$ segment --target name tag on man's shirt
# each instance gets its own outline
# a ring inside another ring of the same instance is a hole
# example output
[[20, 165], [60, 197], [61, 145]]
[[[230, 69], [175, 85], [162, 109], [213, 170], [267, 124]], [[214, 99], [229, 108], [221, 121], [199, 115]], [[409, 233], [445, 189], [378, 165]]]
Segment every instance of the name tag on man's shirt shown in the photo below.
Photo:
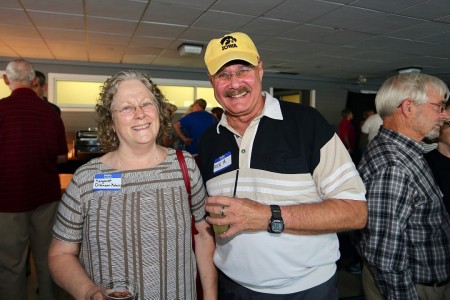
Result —
[[231, 153], [230, 151], [228, 152], [216, 159], [214, 161], [213, 173], [216, 173], [221, 171], [231, 166], [232, 162], [231, 157]]

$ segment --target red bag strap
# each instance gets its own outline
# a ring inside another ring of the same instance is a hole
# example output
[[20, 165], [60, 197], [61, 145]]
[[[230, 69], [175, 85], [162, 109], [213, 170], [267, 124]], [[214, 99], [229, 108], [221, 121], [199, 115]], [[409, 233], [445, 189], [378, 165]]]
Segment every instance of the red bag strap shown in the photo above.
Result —
[[[181, 170], [187, 193], [188, 193], [189, 208], [190, 208], [192, 214], [192, 202], [191, 197], [192, 197], [191, 193], [191, 189], [189, 175], [187, 167], [183, 153], [181, 150], [176, 150], [176, 153]], [[198, 231], [196, 229], [194, 216], [192, 215], [192, 232], [197, 235]]]

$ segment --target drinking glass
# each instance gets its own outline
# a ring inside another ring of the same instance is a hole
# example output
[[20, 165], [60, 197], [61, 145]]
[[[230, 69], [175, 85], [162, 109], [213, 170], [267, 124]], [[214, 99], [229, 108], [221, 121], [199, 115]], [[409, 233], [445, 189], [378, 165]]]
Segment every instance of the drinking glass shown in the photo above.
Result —
[[121, 279], [111, 279], [101, 284], [101, 293], [105, 296], [107, 300], [137, 300], [138, 290], [138, 284], [134, 280], [127, 278], [123, 278]]
[[[229, 224], [223, 225], [214, 225], [213, 223], [213, 227], [215, 234], [219, 235], [227, 231], [230, 227], [230, 225]], [[239, 169], [237, 169], [236, 172], [235, 182], [232, 197], [235, 198], [236, 196], [236, 192], [238, 180], [239, 173]], [[223, 218], [225, 217], [221, 214], [210, 213], [210, 217], [215, 218]]]

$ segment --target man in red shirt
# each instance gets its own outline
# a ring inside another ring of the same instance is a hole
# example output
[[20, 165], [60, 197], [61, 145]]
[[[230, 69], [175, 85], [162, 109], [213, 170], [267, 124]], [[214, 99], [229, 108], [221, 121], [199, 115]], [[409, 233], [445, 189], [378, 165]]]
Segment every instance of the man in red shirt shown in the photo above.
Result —
[[37, 271], [40, 298], [52, 300], [57, 298], [55, 294], [55, 287], [48, 270], [48, 247], [51, 240], [51, 231], [56, 207], [61, 197], [61, 191], [57, 163], [67, 160], [68, 149], [63, 122], [50, 106], [40, 98], [32, 89], [35, 78], [35, 71], [30, 63], [22, 59], [10, 61], [6, 68], [6, 74], [2, 77], [12, 92], [10, 96], [0, 100], [0, 245], [1, 252], [0, 259], [0, 283], [1, 299], [27, 300], [26, 270], [25, 266], [29, 246], [33, 254]]
[[355, 157], [357, 153], [356, 142], [356, 132], [353, 126], [350, 121], [353, 119], [353, 114], [350, 109], [346, 108], [341, 113], [342, 119], [339, 125], [338, 131], [338, 135], [344, 144], [352, 158], [355, 163]]

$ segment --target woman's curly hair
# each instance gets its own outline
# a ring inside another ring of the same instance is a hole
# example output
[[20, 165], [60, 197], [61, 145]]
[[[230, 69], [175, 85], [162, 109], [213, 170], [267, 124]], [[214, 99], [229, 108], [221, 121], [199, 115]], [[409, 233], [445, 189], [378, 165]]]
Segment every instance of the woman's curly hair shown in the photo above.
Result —
[[96, 119], [98, 131], [98, 140], [103, 151], [108, 152], [116, 150], [119, 146], [120, 142], [113, 128], [113, 120], [111, 106], [114, 96], [117, 92], [120, 84], [124, 81], [129, 80], [138, 80], [144, 84], [149, 90], [153, 96], [159, 117], [160, 123], [160, 127], [156, 141], [159, 140], [164, 133], [167, 132], [170, 127], [171, 118], [169, 108], [169, 103], [156, 85], [152, 81], [147, 74], [139, 71], [129, 70], [125, 71], [121, 71], [106, 80], [99, 95], [100, 97], [96, 105]]

